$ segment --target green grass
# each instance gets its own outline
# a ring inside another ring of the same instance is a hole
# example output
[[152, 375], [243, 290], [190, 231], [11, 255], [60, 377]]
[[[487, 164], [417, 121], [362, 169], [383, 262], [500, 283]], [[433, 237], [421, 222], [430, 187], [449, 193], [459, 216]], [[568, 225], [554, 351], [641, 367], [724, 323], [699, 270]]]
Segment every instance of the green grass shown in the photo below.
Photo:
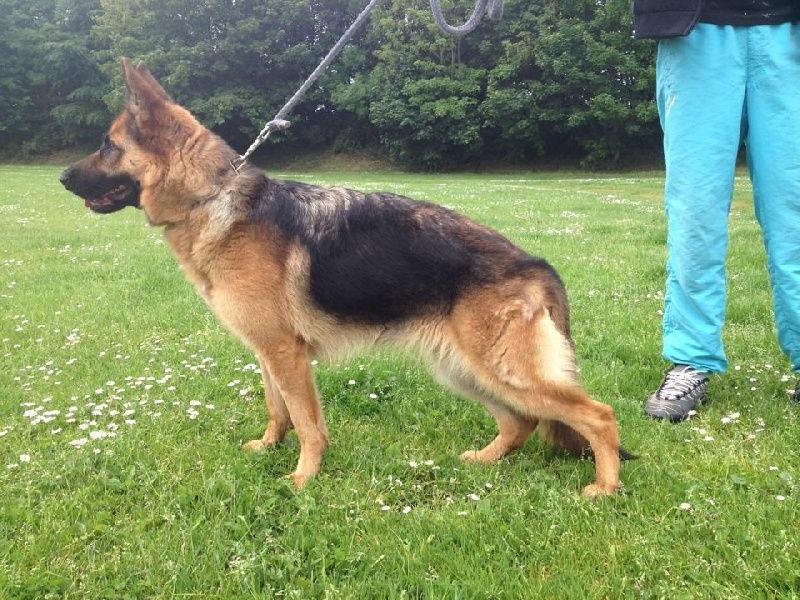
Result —
[[659, 356], [665, 251], [660, 175], [647, 173], [600, 177], [567, 174], [438, 176], [347, 172], [289, 176], [310, 181], [393, 191], [451, 206], [495, 227], [533, 253], [548, 258], [561, 272], [572, 299], [574, 332], [584, 384], [595, 397], [616, 407], [623, 443], [642, 459], [622, 465], [623, 492], [593, 504], [578, 495], [593, 476], [593, 464], [556, 455], [534, 437], [517, 453], [491, 466], [461, 464], [456, 455], [493, 437], [494, 423], [484, 409], [438, 388], [413, 357], [363, 356], [345, 364], [316, 367], [332, 439], [319, 477], [298, 493], [281, 477], [293, 469], [299, 448], [293, 434], [284, 446], [257, 455], [241, 452], [240, 443], [262, 433], [266, 417], [254, 358], [218, 325], [181, 274], [157, 230], [149, 229], [137, 210], [98, 217], [60, 188], [57, 167], [0, 166], [0, 599], [85, 598], [792, 598], [800, 597], [800, 409], [787, 399], [794, 380], [775, 340], [763, 248], [744, 177], [738, 179], [731, 226], [729, 321], [725, 333], [731, 370], [711, 382], [712, 402], [692, 421], [676, 426], [643, 418], [642, 400], [659, 382], [666, 364]]

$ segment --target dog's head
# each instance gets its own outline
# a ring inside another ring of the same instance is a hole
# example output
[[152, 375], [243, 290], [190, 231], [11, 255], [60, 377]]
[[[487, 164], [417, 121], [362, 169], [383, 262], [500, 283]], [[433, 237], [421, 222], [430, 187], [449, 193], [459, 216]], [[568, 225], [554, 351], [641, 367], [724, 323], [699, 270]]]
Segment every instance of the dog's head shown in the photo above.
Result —
[[219, 175], [237, 155], [225, 143], [198, 123], [190, 113], [172, 100], [142, 62], [135, 67], [123, 57], [122, 62], [127, 90], [124, 108], [111, 125], [98, 150], [62, 172], [59, 179], [68, 190], [83, 198], [87, 207], [98, 213], [112, 213], [129, 206], [143, 209], [152, 224], [168, 224], [182, 220], [190, 207], [199, 199], [212, 193], [210, 188], [218, 186]]

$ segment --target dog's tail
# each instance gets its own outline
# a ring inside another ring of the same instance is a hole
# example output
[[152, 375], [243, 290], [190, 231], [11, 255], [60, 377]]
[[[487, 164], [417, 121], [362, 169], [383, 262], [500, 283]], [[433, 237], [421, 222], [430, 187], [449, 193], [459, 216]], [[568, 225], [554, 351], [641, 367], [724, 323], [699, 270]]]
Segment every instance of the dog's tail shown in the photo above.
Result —
[[[581, 457], [594, 457], [589, 442], [581, 435], [576, 431], [567, 425], [559, 421], [548, 421], [540, 421], [537, 431], [545, 439], [555, 448], [559, 450], [563, 450], [574, 456]], [[640, 458], [620, 446], [619, 451], [620, 459], [624, 461]]]
[[583, 456], [591, 451], [589, 442], [579, 433], [567, 425], [559, 421], [549, 421], [541, 421], [537, 429], [538, 433], [554, 447], [559, 450], [563, 450], [575, 456]]

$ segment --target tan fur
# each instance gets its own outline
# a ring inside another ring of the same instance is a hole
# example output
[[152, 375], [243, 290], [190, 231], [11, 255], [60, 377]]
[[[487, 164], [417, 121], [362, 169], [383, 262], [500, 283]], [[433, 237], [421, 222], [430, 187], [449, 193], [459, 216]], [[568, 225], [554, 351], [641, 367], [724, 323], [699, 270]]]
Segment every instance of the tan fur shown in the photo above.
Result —
[[[123, 163], [100, 167], [135, 174], [141, 184], [141, 206], [151, 224], [163, 226], [166, 238], [187, 277], [223, 323], [258, 355], [270, 420], [262, 438], [244, 444], [248, 449], [259, 449], [279, 443], [293, 426], [300, 440], [300, 458], [291, 477], [298, 487], [318, 473], [329, 436], [310, 365], [311, 355], [330, 359], [355, 350], [388, 344], [421, 353], [437, 378], [454, 390], [483, 404], [496, 417], [499, 433], [484, 449], [467, 451], [461, 456], [468, 461], [492, 462], [519, 447], [537, 427], [555, 445], [578, 455], [591, 446], [596, 459], [597, 480], [583, 491], [590, 497], [612, 493], [619, 488], [619, 438], [612, 408], [591, 399], [578, 385], [573, 347], [569, 338], [566, 297], [552, 297], [536, 279], [510, 279], [493, 288], [462, 292], [448, 316], [427, 316], [390, 326], [348, 326], [316, 307], [309, 296], [309, 257], [305, 249], [265, 223], [248, 222], [241, 207], [250, 185], [246, 174], [236, 175], [227, 163], [234, 157], [223, 142], [200, 125], [189, 112], [173, 103], [145, 67], [134, 68], [123, 60], [129, 95], [128, 108], [111, 127], [109, 134], [125, 151]], [[161, 131], [174, 142], [161, 149], [143, 150], [129, 134], [132, 126], [145, 131]], [[84, 160], [95, 168], [101, 159], [92, 155]], [[318, 203], [315, 211], [329, 210], [325, 202]]]

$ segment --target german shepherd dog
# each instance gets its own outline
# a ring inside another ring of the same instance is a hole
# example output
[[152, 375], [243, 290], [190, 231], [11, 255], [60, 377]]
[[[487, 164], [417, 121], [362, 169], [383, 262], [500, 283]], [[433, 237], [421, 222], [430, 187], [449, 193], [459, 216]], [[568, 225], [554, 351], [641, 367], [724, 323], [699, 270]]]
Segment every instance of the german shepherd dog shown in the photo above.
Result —
[[620, 445], [613, 408], [591, 399], [578, 382], [566, 291], [554, 268], [543, 259], [530, 256], [496, 232], [450, 210], [389, 193], [370, 193], [270, 179], [255, 167], [231, 168], [238, 154], [171, 99], [142, 62], [136, 68], [122, 58], [127, 90], [126, 102], [97, 151], [63, 171], [59, 180], [95, 213], [112, 213], [131, 205], [143, 211], [150, 225], [159, 226], [189, 280], [222, 322], [258, 355], [270, 420], [262, 437], [243, 445], [254, 451], [280, 443], [290, 428], [295, 428], [300, 442], [299, 462], [290, 477], [299, 488], [319, 472], [329, 437], [309, 359], [314, 355], [326, 360], [355, 349], [389, 344], [417, 351], [431, 367], [436, 378], [456, 392], [483, 404], [496, 419], [499, 433], [486, 447], [461, 454], [466, 461], [492, 462], [519, 447], [536, 428], [555, 446], [577, 455], [590, 451], [596, 463], [596, 481], [583, 489], [587, 497], [612, 494], [619, 488], [620, 459], [628, 457]]

